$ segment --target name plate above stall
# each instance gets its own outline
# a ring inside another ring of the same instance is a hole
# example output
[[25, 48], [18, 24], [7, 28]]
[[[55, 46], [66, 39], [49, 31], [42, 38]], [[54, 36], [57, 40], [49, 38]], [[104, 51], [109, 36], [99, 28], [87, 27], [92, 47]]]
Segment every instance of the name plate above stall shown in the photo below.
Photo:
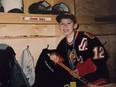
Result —
[[49, 25], [57, 24], [56, 19], [56, 15], [55, 15], [47, 14], [49, 15], [45, 14], [47, 15], [41, 14], [25, 14], [19, 13], [21, 14], [13, 13], [2, 13], [1, 11], [0, 16], [0, 24], [51, 24]]
[[52, 21], [51, 17], [41, 17], [43, 16], [39, 17], [41, 16], [37, 17], [35, 17], [29, 16], [31, 17], [27, 16], [23, 16], [22, 15], [21, 20], [30, 21], [39, 21], [48, 22]]

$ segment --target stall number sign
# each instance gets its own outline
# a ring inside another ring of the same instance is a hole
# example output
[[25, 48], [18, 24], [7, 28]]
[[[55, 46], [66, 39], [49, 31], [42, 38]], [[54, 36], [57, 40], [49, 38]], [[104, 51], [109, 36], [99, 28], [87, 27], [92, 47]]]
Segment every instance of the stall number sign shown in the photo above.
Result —
[[51, 21], [51, 17], [32, 17], [24, 16], [20, 18], [22, 19], [20, 20], [31, 21], [40, 21], [47, 22]]

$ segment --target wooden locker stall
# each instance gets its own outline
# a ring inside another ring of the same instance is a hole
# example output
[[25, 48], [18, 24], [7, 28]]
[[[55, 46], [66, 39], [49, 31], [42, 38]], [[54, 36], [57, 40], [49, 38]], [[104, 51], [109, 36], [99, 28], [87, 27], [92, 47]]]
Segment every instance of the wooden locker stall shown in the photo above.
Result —
[[[0, 43], [4, 43], [9, 45], [12, 46], [16, 53], [16, 57], [19, 62], [21, 58], [22, 52], [29, 44], [29, 48], [31, 52], [33, 57], [34, 57], [35, 65], [37, 61], [40, 53], [41, 53], [42, 49], [46, 48], [49, 43], [49, 48], [54, 49], [57, 45], [59, 41], [62, 36], [59, 31], [58, 26], [56, 20], [55, 21], [56, 15], [54, 14], [29, 14], [28, 11], [28, 7], [33, 3], [41, 1], [42, 0], [24, 0], [24, 13], [9, 13], [1, 12], [0, 15]], [[47, 0], [47, 2], [51, 4], [52, 7], [55, 4], [62, 2], [66, 3], [71, 8], [71, 12], [73, 12], [74, 8], [73, 9], [73, 1], [71, 2], [72, 6], [71, 4], [70, 6], [70, 0], [66, 1], [58, 0]]]

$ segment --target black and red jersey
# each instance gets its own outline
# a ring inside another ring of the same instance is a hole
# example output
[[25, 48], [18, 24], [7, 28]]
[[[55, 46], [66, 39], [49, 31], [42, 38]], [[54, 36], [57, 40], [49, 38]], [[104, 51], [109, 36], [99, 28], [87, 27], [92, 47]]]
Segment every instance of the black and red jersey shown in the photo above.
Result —
[[[82, 31], [80, 31], [75, 33], [74, 39], [73, 41], [69, 43], [67, 39], [66, 38], [66, 37], [61, 40], [57, 47], [57, 51], [59, 55], [63, 58], [64, 58], [64, 62], [63, 63], [65, 64], [73, 70], [77, 70], [77, 73], [81, 76], [83, 77], [90, 82], [96, 84], [96, 83], [105, 82], [103, 83], [108, 82], [109, 78], [109, 75], [106, 63], [108, 58], [108, 54], [106, 50], [103, 45], [98, 38], [90, 33]], [[79, 84], [83, 84], [81, 82], [77, 80], [77, 85]]]

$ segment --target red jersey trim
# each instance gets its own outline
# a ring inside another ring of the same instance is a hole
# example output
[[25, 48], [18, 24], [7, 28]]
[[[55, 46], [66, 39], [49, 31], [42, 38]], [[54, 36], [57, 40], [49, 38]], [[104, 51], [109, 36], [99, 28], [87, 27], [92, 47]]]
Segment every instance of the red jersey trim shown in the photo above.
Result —
[[[108, 83], [107, 79], [102, 78], [100, 79], [95, 81], [90, 84], [92, 84], [98, 86], [100, 86], [108, 84]], [[84, 85], [83, 87], [89, 87], [85, 85]]]

